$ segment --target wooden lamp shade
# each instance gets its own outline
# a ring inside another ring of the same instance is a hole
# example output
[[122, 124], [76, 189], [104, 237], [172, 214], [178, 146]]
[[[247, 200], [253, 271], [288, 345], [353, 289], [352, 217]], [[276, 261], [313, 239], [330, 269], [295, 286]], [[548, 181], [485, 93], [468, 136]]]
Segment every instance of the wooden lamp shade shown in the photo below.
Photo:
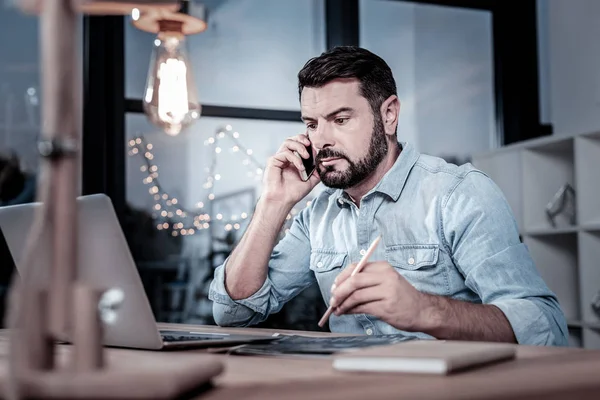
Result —
[[206, 12], [204, 5], [196, 2], [186, 2], [182, 4], [182, 8], [175, 12], [170, 9], [164, 8], [159, 8], [144, 10], [140, 10], [139, 15], [135, 15], [132, 22], [135, 27], [141, 30], [152, 33], [159, 33], [166, 22], [180, 27], [176, 29], [186, 36], [203, 32], [207, 29]]
[[[37, 200], [42, 203], [28, 238], [19, 277], [11, 285], [9, 296], [8, 323], [11, 341], [9, 359], [8, 376], [3, 376], [6, 398], [53, 398], [60, 399], [121, 398], [173, 398], [205, 384], [224, 367], [210, 355], [171, 355], [169, 366], [162, 360], [159, 365], [148, 361], [148, 354], [140, 353], [140, 361], [131, 355], [127, 363], [113, 361], [105, 356], [102, 344], [102, 323], [98, 307], [99, 299], [107, 288], [95, 287], [77, 280], [77, 209], [76, 204], [79, 155], [81, 102], [78, 98], [81, 92], [76, 72], [76, 22], [78, 13], [102, 15], [128, 14], [135, 8], [144, 13], [171, 13], [181, 8], [180, 0], [134, 0], [127, 1], [85, 0], [21, 0], [20, 6], [24, 11], [40, 14], [40, 41], [43, 94], [41, 140], [38, 147], [42, 158], [39, 177]], [[37, 267], [29, 261], [44, 228], [51, 232], [52, 264], [51, 279], [45, 287], [33, 287], [30, 278]], [[61, 357], [55, 343], [64, 340], [74, 344], [68, 358]]]
[[[131, 0], [127, 1], [105, 0], [70, 0], [71, 8], [77, 13], [92, 15], [128, 15], [136, 8], [142, 12], [151, 11], [176, 12], [180, 7], [180, 2], [177, 0]], [[44, 7], [50, 2], [47, 0], [20, 0], [19, 6], [24, 12], [34, 14], [42, 14]]]

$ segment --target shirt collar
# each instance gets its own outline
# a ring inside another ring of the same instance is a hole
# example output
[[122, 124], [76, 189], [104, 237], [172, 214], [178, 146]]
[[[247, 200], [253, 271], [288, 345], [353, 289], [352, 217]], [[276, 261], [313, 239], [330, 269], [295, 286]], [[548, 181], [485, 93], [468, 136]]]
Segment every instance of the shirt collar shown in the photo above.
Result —
[[[419, 154], [411, 143], [403, 142], [399, 142], [402, 150], [400, 154], [392, 167], [383, 177], [379, 182], [368, 194], [375, 192], [379, 192], [387, 195], [395, 201], [397, 201], [407, 180], [409, 174], [419, 157]], [[340, 189], [336, 191], [336, 202], [340, 207], [345, 203], [351, 203], [352, 201], [347, 193]]]

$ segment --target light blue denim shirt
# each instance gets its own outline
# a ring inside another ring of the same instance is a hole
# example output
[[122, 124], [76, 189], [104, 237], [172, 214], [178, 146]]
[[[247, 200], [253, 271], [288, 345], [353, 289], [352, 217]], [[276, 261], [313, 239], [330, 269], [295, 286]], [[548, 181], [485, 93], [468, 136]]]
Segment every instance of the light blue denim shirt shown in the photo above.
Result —
[[[566, 345], [568, 332], [566, 322], [555, 295], [547, 286], [539, 274], [525, 245], [521, 243], [513, 214], [501, 191], [486, 175], [469, 164], [457, 166], [435, 157], [419, 154], [411, 144], [401, 143], [403, 150], [394, 165], [376, 186], [363, 197], [358, 208], [343, 190], [326, 189], [306, 208], [296, 216], [289, 231], [273, 250], [268, 268], [268, 277], [262, 287], [249, 298], [233, 301], [224, 286], [224, 264], [217, 268], [209, 293], [216, 323], [226, 326], [248, 326], [265, 320], [269, 314], [278, 312], [287, 301], [316, 281], [325, 301], [329, 305], [331, 286], [336, 276], [348, 265], [359, 261], [362, 253], [379, 234], [382, 240], [369, 261], [386, 260], [419, 291], [475, 303], [493, 304], [503, 311], [512, 327], [518, 343], [533, 345]], [[432, 338], [427, 334], [401, 331], [370, 315], [332, 315], [329, 323], [332, 332], [382, 334], [403, 333], [421, 338]]]

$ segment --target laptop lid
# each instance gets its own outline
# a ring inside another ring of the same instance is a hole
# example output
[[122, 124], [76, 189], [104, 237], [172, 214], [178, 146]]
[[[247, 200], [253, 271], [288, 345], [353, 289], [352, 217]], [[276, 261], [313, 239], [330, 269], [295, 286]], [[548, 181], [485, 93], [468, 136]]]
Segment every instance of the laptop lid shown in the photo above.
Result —
[[[108, 346], [113, 346], [146, 349], [160, 349], [163, 345], [154, 317], [136, 266], [132, 257], [122, 230], [109, 197], [103, 194], [77, 197], [78, 225], [78, 279], [99, 288], [120, 288], [124, 294], [124, 300], [118, 311], [116, 321], [110, 325], [105, 325], [103, 343]], [[22, 258], [25, 244], [37, 210], [41, 206], [40, 202], [0, 207], [0, 226], [18, 272], [22, 274]], [[33, 278], [36, 283], [44, 283], [49, 281], [51, 262], [50, 252], [51, 234], [47, 228], [38, 245], [31, 266], [37, 269]]]

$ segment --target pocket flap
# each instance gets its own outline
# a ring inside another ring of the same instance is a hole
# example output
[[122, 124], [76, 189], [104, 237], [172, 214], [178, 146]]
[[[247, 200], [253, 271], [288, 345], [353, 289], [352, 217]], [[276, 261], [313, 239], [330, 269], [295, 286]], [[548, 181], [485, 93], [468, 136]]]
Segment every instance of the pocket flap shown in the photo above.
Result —
[[408, 270], [415, 270], [427, 266], [437, 265], [439, 250], [439, 245], [418, 245], [397, 245], [386, 248], [386, 254], [388, 261], [392, 266]]
[[347, 255], [346, 253], [328, 252], [313, 251], [311, 254], [310, 269], [316, 272], [323, 272], [330, 271], [337, 268], [341, 268], [344, 264]]

